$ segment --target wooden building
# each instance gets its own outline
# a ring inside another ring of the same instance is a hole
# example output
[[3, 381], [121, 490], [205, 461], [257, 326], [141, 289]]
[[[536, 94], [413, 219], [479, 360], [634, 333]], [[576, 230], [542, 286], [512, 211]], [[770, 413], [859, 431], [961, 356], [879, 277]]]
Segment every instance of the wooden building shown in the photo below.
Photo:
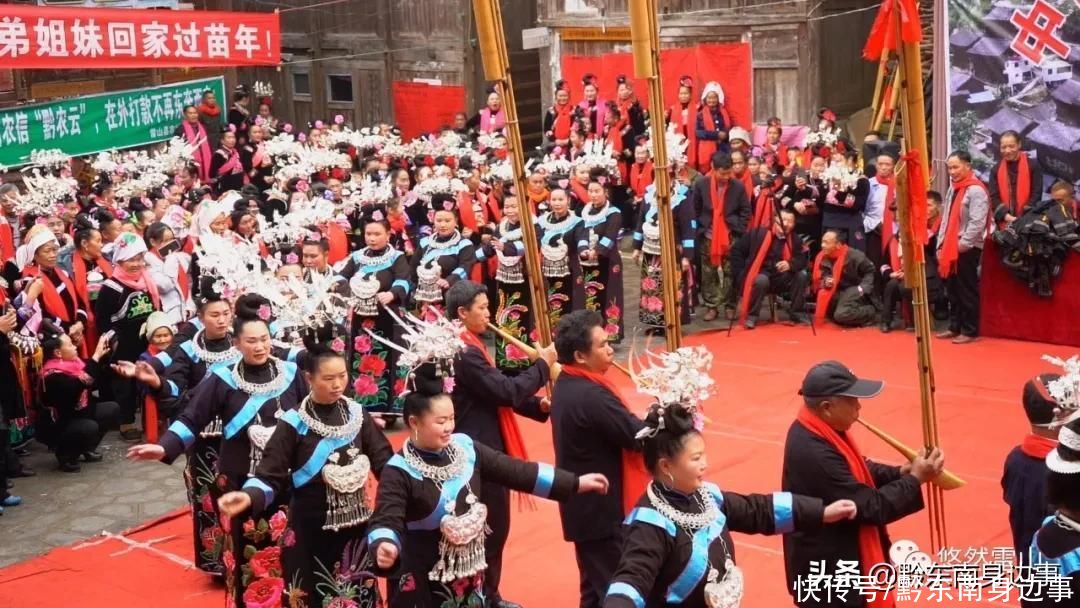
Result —
[[[474, 114], [484, 103], [487, 89], [477, 44], [471, 0], [355, 0], [335, 4], [296, 0], [276, 0], [273, 4], [281, 6], [282, 68], [246, 68], [238, 70], [241, 82], [270, 81], [278, 100], [288, 100], [274, 108], [276, 116], [300, 124], [341, 115], [353, 125], [369, 125], [394, 119], [392, 85], [394, 81], [422, 81], [465, 86], [467, 114]], [[531, 27], [536, 15], [535, 0], [503, 0], [502, 7], [523, 133], [538, 141], [542, 114], [536, 51], [522, 51], [521, 30]], [[218, 5], [230, 4], [235, 11], [266, 11], [266, 0], [218, 0]]]
[[[816, 111], [826, 105], [843, 117], [870, 105], [877, 65], [862, 59], [861, 52], [879, 3], [869, 0], [832, 0], [822, 3], [798, 1], [757, 0], [658, 0], [661, 44], [666, 47], [687, 47], [702, 43], [746, 41], [752, 45], [753, 120], [758, 124], [775, 115], [789, 124], [815, 121]], [[560, 55], [593, 55], [629, 51], [627, 0], [538, 0], [538, 25], [549, 28], [551, 45], [541, 50], [540, 63], [546, 105], [551, 103], [551, 88], [558, 75]]]

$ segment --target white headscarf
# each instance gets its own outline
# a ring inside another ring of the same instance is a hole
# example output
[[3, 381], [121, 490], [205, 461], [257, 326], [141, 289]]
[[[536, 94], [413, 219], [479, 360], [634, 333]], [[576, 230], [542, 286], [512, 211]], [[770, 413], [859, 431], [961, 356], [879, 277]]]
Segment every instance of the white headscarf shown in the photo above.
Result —
[[114, 264], [118, 264], [136, 257], [147, 252], [147, 247], [143, 239], [132, 233], [125, 232], [120, 234], [113, 243], [111, 256]]
[[703, 88], [700, 99], [701, 103], [704, 104], [709, 93], [715, 92], [718, 96], [718, 104], [723, 105], [725, 101], [725, 94], [720, 84], [715, 81], [710, 81]]
[[41, 247], [51, 242], [56, 243], [59, 247], [59, 242], [51, 229], [43, 224], [38, 224], [28, 232], [26, 241], [20, 246], [16, 252], [16, 265], [21, 270], [32, 262], [37, 251]]

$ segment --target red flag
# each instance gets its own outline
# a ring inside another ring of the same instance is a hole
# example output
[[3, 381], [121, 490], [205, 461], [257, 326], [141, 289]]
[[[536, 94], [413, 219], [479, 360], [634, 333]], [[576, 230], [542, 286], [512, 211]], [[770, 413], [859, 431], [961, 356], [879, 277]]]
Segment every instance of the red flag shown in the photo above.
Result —
[[903, 158], [906, 164], [907, 178], [906, 202], [908, 206], [907, 225], [901, 228], [910, 234], [913, 252], [913, 259], [916, 264], [924, 262], [924, 247], [928, 241], [928, 216], [927, 187], [919, 151], [913, 150], [905, 154]]
[[920, 18], [915, 0], [885, 0], [880, 7], [863, 50], [863, 57], [869, 61], [880, 61], [883, 48], [892, 51], [896, 49], [894, 16], [893, 11], [896, 5], [900, 6], [899, 11], [901, 36], [904, 43], [915, 43], [920, 41], [922, 36]]

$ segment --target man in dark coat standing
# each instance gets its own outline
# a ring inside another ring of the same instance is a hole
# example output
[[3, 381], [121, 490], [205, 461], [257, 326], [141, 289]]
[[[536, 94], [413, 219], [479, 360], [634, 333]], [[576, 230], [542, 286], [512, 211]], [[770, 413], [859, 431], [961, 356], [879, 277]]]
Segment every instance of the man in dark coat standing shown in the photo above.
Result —
[[[548, 421], [550, 401], [536, 397], [536, 393], [547, 384], [556, 355], [554, 345], [540, 349], [533, 365], [514, 377], [507, 376], [497, 369], [487, 346], [480, 337], [490, 320], [489, 302], [485, 286], [467, 280], [460, 280], [447, 291], [445, 302], [448, 319], [459, 321], [464, 327], [462, 338], [467, 346], [454, 360], [455, 381], [452, 397], [455, 406], [456, 430], [485, 445], [518, 458], [527, 459], [514, 414], [520, 414], [541, 422]], [[485, 542], [487, 567], [484, 585], [490, 607], [509, 608], [518, 605], [502, 600], [498, 591], [501, 575], [503, 550], [509, 533], [510, 511], [509, 491], [503, 486], [493, 483], [483, 483], [481, 495], [488, 510], [488, 525], [492, 529]]]
[[[826, 504], [841, 499], [852, 499], [857, 505], [857, 518], [813, 531], [788, 533], [784, 537], [784, 554], [788, 588], [800, 608], [837, 607], [861, 607], [870, 604], [855, 588], [842, 597], [805, 587], [810, 576], [836, 577], [840, 561], [859, 563], [862, 576], [879, 563], [888, 563], [890, 543], [885, 526], [922, 509], [924, 505], [920, 485], [936, 477], [944, 468], [944, 457], [938, 448], [900, 467], [880, 464], [865, 459], [848, 432], [859, 418], [860, 398], [872, 398], [881, 392], [884, 382], [858, 379], [844, 364], [828, 361], [813, 366], [805, 377], [800, 391], [805, 403], [789, 430], [786, 440], [782, 479], [782, 491], [821, 498]], [[874, 602], [873, 606], [891, 606], [889, 602]], [[822, 571], [811, 574], [819, 565]]]
[[570, 313], [560, 320], [556, 329], [555, 345], [563, 372], [555, 382], [551, 412], [553, 437], [557, 467], [574, 472], [585, 470], [602, 473], [610, 481], [607, 494], [577, 495], [559, 504], [564, 539], [574, 544], [580, 579], [580, 608], [599, 608], [618, 565], [622, 541], [622, 523], [626, 515], [624, 508], [625, 490], [633, 484], [624, 479], [623, 457], [639, 458], [640, 444], [636, 438], [644, 423], [634, 416], [621, 399], [616, 387], [603, 376], [612, 363], [613, 353], [600, 313], [582, 310]]
[[751, 213], [751, 207], [747, 193], [741, 181], [732, 178], [732, 161], [729, 154], [718, 152], [711, 158], [712, 169], [708, 175], [699, 176], [694, 182], [690, 196], [697, 214], [701, 242], [698, 250], [701, 262], [701, 280], [700, 293], [706, 309], [703, 320], [710, 321], [717, 319], [722, 305], [733, 318], [735, 305], [733, 276], [729, 256], [731, 246], [746, 232]]

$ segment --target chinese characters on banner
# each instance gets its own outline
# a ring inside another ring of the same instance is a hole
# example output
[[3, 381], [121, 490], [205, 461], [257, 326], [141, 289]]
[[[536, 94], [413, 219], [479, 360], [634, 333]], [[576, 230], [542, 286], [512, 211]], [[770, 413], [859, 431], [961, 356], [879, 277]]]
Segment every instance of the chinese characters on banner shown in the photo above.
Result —
[[213, 90], [221, 100], [225, 95], [223, 78], [210, 78], [148, 88], [108, 93], [0, 110], [0, 165], [18, 166], [29, 162], [31, 151], [38, 149], [59, 149], [71, 156], [90, 155], [104, 150], [134, 147], [170, 139], [180, 123], [184, 106], [198, 103], [204, 91]]
[[1045, 183], [1032, 185], [1044, 191], [1058, 178], [1073, 183], [1080, 182], [1080, 0], [1020, 0], [1012, 2], [972, 2], [968, 0], [948, 0], [949, 27], [949, 115], [951, 148], [966, 150], [971, 154], [977, 171], [984, 179], [999, 157], [997, 140], [1005, 130], [1018, 131], [1025, 141], [1025, 147], [1040, 164], [1045, 174]]
[[280, 61], [279, 14], [199, 11], [166, 11], [131, 9], [68, 8], [14, 5], [4, 5], [0, 25], [0, 68], [34, 69], [199, 67], [206, 66], [277, 65]]
[[403, 139], [408, 140], [453, 124], [454, 115], [465, 110], [465, 91], [462, 85], [433, 85], [415, 82], [395, 81], [391, 84], [395, 121], [401, 130]]

